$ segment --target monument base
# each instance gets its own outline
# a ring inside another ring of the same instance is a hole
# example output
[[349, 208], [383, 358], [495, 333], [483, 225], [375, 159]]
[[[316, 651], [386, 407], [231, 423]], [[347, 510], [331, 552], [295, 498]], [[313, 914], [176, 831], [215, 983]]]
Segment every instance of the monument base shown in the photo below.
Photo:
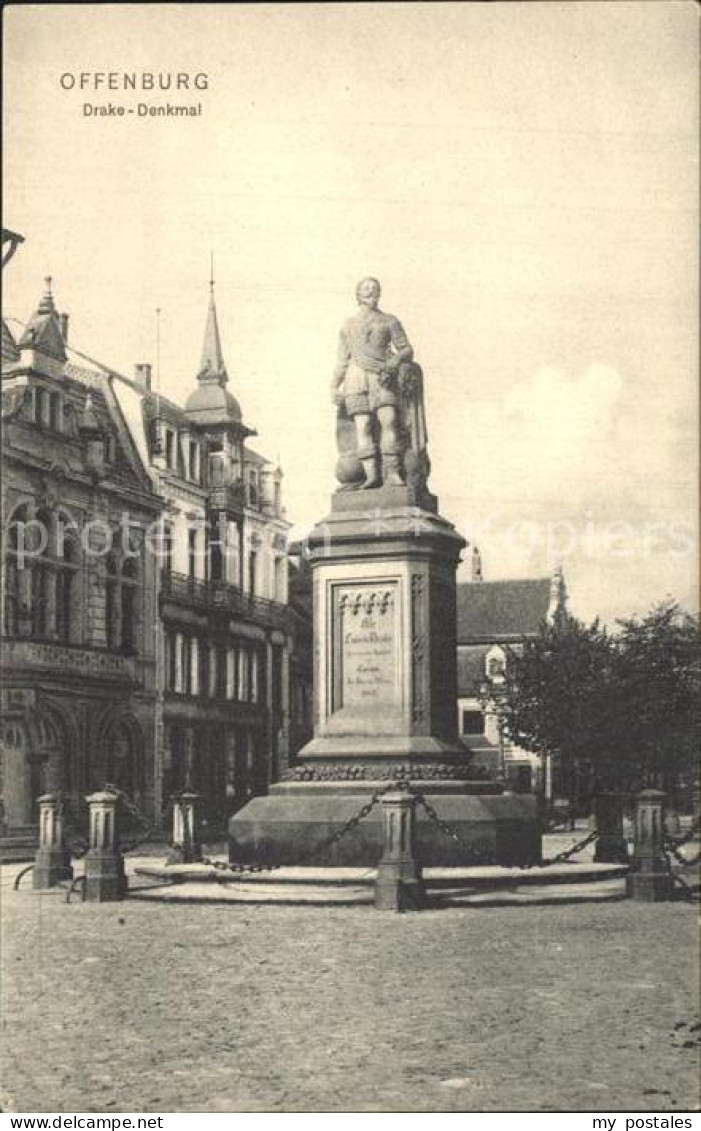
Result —
[[[382, 817], [379, 804], [331, 846], [321, 849], [331, 835], [341, 830], [374, 795], [396, 788], [396, 779], [359, 781], [287, 781], [272, 786], [269, 795], [253, 799], [229, 821], [229, 853], [231, 862], [279, 865], [378, 866], [383, 852]], [[461, 842], [454, 840], [432, 820], [421, 805], [416, 806], [415, 843], [417, 860], [423, 867], [492, 864], [508, 865], [541, 863], [541, 833], [535, 796], [504, 792], [493, 782], [411, 780], [412, 791], [423, 795], [440, 819], [455, 830]]]

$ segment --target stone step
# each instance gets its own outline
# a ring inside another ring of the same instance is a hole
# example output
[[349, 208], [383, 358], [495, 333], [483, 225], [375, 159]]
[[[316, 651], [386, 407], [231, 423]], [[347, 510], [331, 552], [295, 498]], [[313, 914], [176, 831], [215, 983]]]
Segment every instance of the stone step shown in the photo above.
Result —
[[[287, 883], [258, 885], [243, 883], [209, 884], [184, 882], [129, 889], [129, 899], [170, 903], [224, 903], [270, 905], [347, 906], [371, 905], [374, 901], [373, 886], [348, 884], [337, 886]], [[625, 882], [620, 879], [594, 883], [554, 885], [546, 887], [531, 886], [523, 890], [463, 893], [458, 895], [428, 890], [428, 910], [473, 907], [535, 906], [612, 901], [626, 899]]]
[[[509, 888], [516, 886], [540, 886], [554, 884], [577, 884], [622, 878], [627, 874], [628, 866], [616, 864], [597, 864], [591, 862], [579, 864], [562, 863], [546, 867], [520, 868], [505, 868], [495, 865], [468, 867], [425, 868], [423, 874], [426, 885], [432, 889], [446, 889], [454, 892], [462, 890]], [[376, 877], [375, 868], [283, 866], [274, 870], [242, 873], [240, 877], [205, 864], [184, 864], [168, 866], [144, 861], [135, 865], [134, 870], [137, 875], [171, 882], [175, 884], [203, 884], [222, 883], [228, 875], [232, 882], [251, 885], [305, 885], [340, 887], [347, 885], [373, 885]]]
[[35, 830], [30, 828], [26, 830], [15, 830], [10, 834], [0, 837], [0, 864], [29, 862], [34, 859], [38, 846], [38, 838]]

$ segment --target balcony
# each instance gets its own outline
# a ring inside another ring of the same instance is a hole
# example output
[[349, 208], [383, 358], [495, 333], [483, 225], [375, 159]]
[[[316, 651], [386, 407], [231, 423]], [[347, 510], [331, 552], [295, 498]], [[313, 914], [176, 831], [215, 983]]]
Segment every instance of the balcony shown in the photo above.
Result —
[[294, 614], [288, 605], [272, 600], [244, 593], [241, 589], [224, 582], [208, 581], [191, 578], [187, 575], [171, 572], [163, 572], [161, 579], [161, 593], [162, 601], [185, 607], [228, 613], [243, 620], [268, 628], [273, 627], [289, 633], [293, 628]]

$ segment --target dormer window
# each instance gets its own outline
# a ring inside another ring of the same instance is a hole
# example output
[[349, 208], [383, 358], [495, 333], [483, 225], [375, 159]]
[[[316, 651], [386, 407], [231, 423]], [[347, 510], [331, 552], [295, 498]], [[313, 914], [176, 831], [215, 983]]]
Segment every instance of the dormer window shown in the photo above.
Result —
[[34, 421], [38, 426], [42, 427], [46, 424], [48, 417], [48, 391], [39, 386], [34, 386]]
[[175, 435], [173, 431], [169, 429], [165, 429], [165, 444], [166, 464], [169, 469], [175, 469], [176, 465], [175, 444]]
[[249, 503], [254, 506], [258, 504], [258, 491], [257, 474], [255, 469], [249, 469], [248, 478], [248, 487]]
[[57, 392], [49, 392], [49, 427], [54, 431], [58, 432], [62, 431], [62, 396]]
[[485, 669], [488, 679], [498, 682], [503, 682], [505, 675], [506, 658], [503, 650], [499, 646], [495, 646], [490, 649], [485, 658]]
[[199, 482], [200, 455], [198, 442], [194, 441], [189, 441], [189, 448], [188, 471], [190, 481]]

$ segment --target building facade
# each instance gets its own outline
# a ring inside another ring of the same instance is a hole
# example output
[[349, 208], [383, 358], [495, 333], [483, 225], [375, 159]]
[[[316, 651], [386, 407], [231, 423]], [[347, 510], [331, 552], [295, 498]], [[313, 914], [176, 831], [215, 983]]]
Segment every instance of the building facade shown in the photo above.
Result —
[[484, 582], [479, 551], [475, 547], [472, 558], [472, 581], [458, 585], [457, 603], [458, 699], [458, 733], [474, 755], [473, 763], [519, 792], [539, 791], [550, 797], [552, 793], [552, 763], [510, 741], [500, 725], [499, 696], [504, 685], [508, 651], [519, 648], [524, 641], [536, 637], [543, 623], [554, 623], [565, 613], [567, 594], [564, 578], [560, 569], [551, 577]]
[[249, 446], [255, 432], [244, 423], [240, 404], [229, 390], [212, 284], [201, 360], [184, 407], [159, 394], [149, 365], [139, 364], [130, 378], [86, 358], [68, 344], [68, 317], [57, 310], [49, 281], [36, 311], [17, 339], [3, 320], [3, 444], [2, 729], [0, 733], [2, 833], [28, 833], [37, 821], [36, 798], [50, 788], [85, 793], [111, 782], [124, 789], [156, 823], [167, 821], [171, 796], [187, 786], [205, 796], [205, 820], [221, 831], [232, 812], [284, 773], [297, 735], [304, 735], [307, 620], [288, 605], [288, 525], [282, 503], [280, 469]]
[[2, 414], [3, 418], [2, 724], [0, 748], [4, 832], [19, 832], [36, 823], [36, 798], [48, 789], [63, 788], [86, 793], [109, 781], [127, 790], [142, 807], [152, 810], [156, 791], [153, 757], [157, 672], [156, 667], [157, 571], [143, 549], [147, 530], [157, 521], [161, 506], [106, 375], [70, 364], [67, 352], [68, 317], [57, 313], [49, 278], [41, 302], [17, 341], [3, 322]]
[[244, 423], [240, 404], [229, 390], [212, 283], [200, 366], [184, 408], [159, 394], [148, 365], [137, 365], [133, 380], [115, 379], [115, 390], [150, 475], [153, 489], [163, 501], [163, 520], [157, 544], [160, 618], [158, 646], [159, 708], [155, 762], [158, 802], [163, 811], [174, 793], [189, 787], [204, 795], [206, 820], [220, 830], [234, 811], [277, 779], [289, 762], [289, 693], [292, 617], [288, 606], [287, 531], [281, 493], [282, 470], [249, 447], [254, 431]]

